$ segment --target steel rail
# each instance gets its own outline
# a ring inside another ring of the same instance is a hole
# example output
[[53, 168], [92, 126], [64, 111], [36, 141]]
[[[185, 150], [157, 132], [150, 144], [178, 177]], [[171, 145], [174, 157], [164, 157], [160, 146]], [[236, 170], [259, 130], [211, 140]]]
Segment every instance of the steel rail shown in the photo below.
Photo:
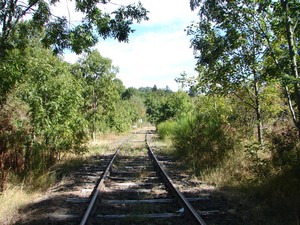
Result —
[[118, 154], [120, 150], [124, 144], [129, 138], [125, 140], [124, 140], [120, 146], [118, 148], [114, 154], [111, 160], [105, 170], [103, 174], [101, 175], [99, 183], [96, 185], [94, 193], [87, 209], [80, 223], [80, 225], [84, 225], [88, 224], [90, 217], [91, 213], [92, 213], [95, 206], [95, 204], [99, 196], [105, 179], [109, 173], [110, 170], [113, 163], [114, 163], [115, 159]]
[[201, 225], [206, 225], [206, 224], [189, 202], [184, 196], [172, 183], [170, 178], [162, 167], [158, 161], [158, 160], [154, 154], [148, 142], [148, 133], [147, 131], [146, 138], [146, 142], [149, 154], [153, 161], [159, 172], [166, 184], [168, 189], [172, 192], [175, 197], [180, 205], [184, 208], [184, 213], [192, 220], [194, 224]]

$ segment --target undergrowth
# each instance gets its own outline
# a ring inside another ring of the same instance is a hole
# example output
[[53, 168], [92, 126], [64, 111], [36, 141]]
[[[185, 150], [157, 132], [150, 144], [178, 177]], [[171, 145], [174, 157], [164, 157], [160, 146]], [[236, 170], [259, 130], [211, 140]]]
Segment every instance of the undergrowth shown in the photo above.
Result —
[[40, 194], [34, 192], [34, 193], [23, 190], [21, 186], [16, 186], [10, 187], [9, 185], [5, 191], [0, 194], [0, 224], [12, 224], [16, 218], [16, 216], [18, 213], [18, 209], [23, 206], [32, 202], [37, 198], [41, 195]]
[[[240, 137], [237, 132], [233, 133], [226, 125], [220, 125], [219, 129], [225, 129], [222, 134], [218, 131], [214, 134], [209, 131], [209, 125], [203, 126], [200, 120], [196, 123], [186, 118], [185, 121], [181, 121], [177, 122], [177, 127], [172, 127], [172, 132], [167, 136], [163, 136], [164, 140], [172, 141], [172, 146], [169, 146], [167, 154], [171, 154], [185, 165], [188, 165], [195, 175], [205, 183], [213, 184], [221, 191], [228, 194], [230, 198], [239, 207], [239, 212], [245, 220], [245, 224], [255, 224], [280, 225], [284, 224], [295, 225], [300, 225], [300, 175], [299, 140], [294, 128], [287, 123], [283, 123], [270, 128], [266, 133], [263, 147], [255, 141], [254, 137]], [[231, 145], [223, 145], [224, 141], [219, 138], [211, 139], [217, 137], [218, 132], [229, 139]], [[220, 149], [220, 145], [215, 145], [215, 140], [222, 144], [223, 155], [217, 155], [215, 151]], [[206, 154], [205, 159], [211, 156], [209, 163], [203, 164], [203, 154]], [[162, 123], [158, 128], [165, 127]], [[204, 129], [199, 132], [198, 128]], [[205, 135], [209, 135], [208, 139]], [[210, 150], [210, 154], [206, 151]], [[164, 134], [169, 132], [164, 131]]]
[[111, 143], [123, 137], [115, 135], [102, 135], [101, 138], [89, 143], [89, 152], [81, 156], [69, 154], [63, 156], [61, 160], [59, 161], [46, 171], [42, 173], [35, 171], [31, 171], [22, 175], [10, 174], [9, 181], [4, 190], [0, 194], [0, 224], [7, 225], [13, 224], [14, 220], [18, 218], [18, 210], [24, 206], [32, 202], [38, 198], [45, 195], [45, 191], [70, 173], [70, 172], [75, 171], [85, 163], [88, 163], [89, 157], [96, 154], [110, 154], [112, 145]]

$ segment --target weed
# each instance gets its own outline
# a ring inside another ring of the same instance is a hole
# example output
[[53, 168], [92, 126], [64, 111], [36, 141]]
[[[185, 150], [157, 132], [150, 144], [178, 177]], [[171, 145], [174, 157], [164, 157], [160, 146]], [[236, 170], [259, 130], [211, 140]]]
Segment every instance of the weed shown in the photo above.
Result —
[[39, 193], [29, 193], [23, 190], [22, 187], [14, 186], [16, 187], [9, 187], [1, 193], [0, 198], [0, 224], [4, 224], [2, 225], [9, 224], [13, 224], [14, 220], [17, 219], [16, 216], [18, 213], [18, 209], [27, 204], [28, 204], [36, 199], [39, 195]]
[[174, 121], [166, 121], [164, 122], [163, 122], [159, 124], [158, 123], [157, 130], [158, 134], [161, 139], [165, 140], [171, 137], [174, 129], [176, 125], [176, 122]]

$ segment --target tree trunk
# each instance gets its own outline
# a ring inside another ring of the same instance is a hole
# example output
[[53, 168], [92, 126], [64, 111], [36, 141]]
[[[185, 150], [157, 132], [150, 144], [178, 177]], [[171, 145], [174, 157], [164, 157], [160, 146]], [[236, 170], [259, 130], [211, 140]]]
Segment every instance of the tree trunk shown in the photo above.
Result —
[[93, 104], [92, 102], [93, 115], [92, 124], [93, 122], [92, 127], [92, 139], [94, 143], [95, 140], [95, 134], [96, 130], [95, 126], [96, 120], [96, 107], [95, 94], [93, 89]]
[[285, 14], [286, 37], [287, 39], [289, 50], [290, 66], [291, 70], [291, 74], [295, 79], [296, 77], [296, 82], [294, 82], [294, 87], [296, 106], [298, 115], [297, 115], [295, 120], [294, 121], [295, 125], [298, 130], [298, 135], [300, 139], [300, 123], [299, 119], [300, 113], [300, 95], [298, 77], [299, 77], [297, 64], [296, 53], [295, 36], [294, 29], [295, 31], [296, 25], [294, 28], [292, 25], [292, 20], [289, 14], [288, 0], [281, 0], [281, 5]]
[[263, 139], [263, 135], [262, 120], [261, 109], [259, 95], [258, 79], [257, 74], [255, 70], [253, 70], [254, 82], [255, 106], [257, 129], [257, 135], [258, 141], [262, 147], [264, 143]]

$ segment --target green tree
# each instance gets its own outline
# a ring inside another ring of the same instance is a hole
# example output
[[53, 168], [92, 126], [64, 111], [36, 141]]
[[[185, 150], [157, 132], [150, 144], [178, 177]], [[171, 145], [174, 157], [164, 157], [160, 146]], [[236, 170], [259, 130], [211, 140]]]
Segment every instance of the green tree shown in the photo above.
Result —
[[115, 77], [114, 82], [118, 91], [120, 97], [122, 97], [125, 91], [126, 91], [126, 87], [125, 86], [121, 80], [117, 78], [116, 79]]
[[136, 95], [137, 94], [138, 90], [132, 87], [128, 88], [127, 88], [123, 94], [122, 97], [124, 99], [129, 99]]
[[32, 142], [31, 147], [28, 147], [26, 155], [27, 164], [44, 169], [56, 161], [60, 157], [60, 153], [65, 152], [72, 152], [78, 154], [86, 150], [83, 145], [86, 139], [86, 123], [81, 110], [84, 102], [81, 93], [81, 87], [70, 73], [69, 65], [53, 55], [51, 51], [42, 48], [36, 44], [35, 47], [29, 49], [27, 59], [27, 74], [24, 74], [24, 83], [19, 86], [18, 96], [28, 105], [28, 114], [30, 119], [30, 123], [32, 127]]
[[181, 91], [175, 93], [167, 91], [165, 92], [157, 91], [149, 94], [146, 98], [145, 102], [147, 115], [150, 121], [156, 125], [162, 122], [169, 120], [175, 120], [185, 116], [192, 112], [193, 108], [192, 98], [185, 92]]
[[147, 11], [140, 3], [132, 4], [126, 6], [120, 5], [113, 13], [108, 13], [100, 7], [110, 3], [110, 1], [102, 0], [76, 0], [74, 3], [77, 12], [82, 13], [83, 17], [81, 23], [73, 24], [70, 26], [71, 21], [68, 21], [66, 17], [53, 16], [54, 5], [61, 1], [57, 0], [53, 1], [35, 0], [20, 1], [18, 0], [13, 1], [1, 0], [0, 5], [1, 12], [0, 15], [1, 28], [0, 37], [0, 47], [1, 53], [0, 57], [3, 56], [5, 51], [15, 47], [17, 40], [12, 38], [21, 27], [17, 25], [25, 18], [31, 18], [30, 26], [40, 30], [44, 30], [45, 34], [42, 40], [45, 46], [52, 46], [55, 52], [60, 53], [65, 49], [69, 48], [74, 52], [79, 53], [93, 46], [99, 41], [100, 37], [105, 38], [111, 37], [121, 41], [128, 41], [129, 34], [134, 31], [131, 27], [134, 21], [139, 23], [143, 20], [148, 20]]
[[119, 100], [116, 105], [117, 110], [116, 110], [112, 113], [110, 117], [109, 122], [111, 129], [116, 131], [119, 132], [123, 132], [128, 130], [132, 127], [130, 126], [136, 125], [139, 119], [143, 119], [145, 116], [145, 107], [143, 101], [139, 98], [135, 96], [130, 99], [123, 100]]
[[154, 92], [158, 91], [158, 89], [156, 85], [154, 85], [152, 89], [153, 93]]
[[186, 116], [192, 112], [194, 108], [193, 105], [192, 99], [187, 93], [182, 91], [177, 91], [179, 92], [171, 93], [172, 94], [166, 96], [166, 100], [165, 101], [161, 107], [161, 114], [160, 112], [161, 117], [158, 122], [161, 122], [169, 120], [174, 120], [179, 119]]
[[[285, 91], [287, 100], [294, 123], [297, 128], [300, 136], [300, 124], [299, 120], [300, 110], [300, 101], [298, 76], [299, 42], [296, 35], [299, 34], [299, 25], [298, 27], [300, 3], [296, 1], [242, 1], [230, 1], [226, 2], [222, 1], [205, 1], [191, 0], [191, 6], [193, 10], [200, 8], [201, 21], [198, 31], [193, 34], [194, 47], [200, 49], [206, 48], [206, 52], [201, 52], [200, 63], [208, 63], [220, 57], [220, 53], [227, 52], [240, 46], [247, 46], [243, 51], [248, 52], [248, 56], [255, 56], [255, 61], [252, 60], [251, 67], [254, 82], [259, 81], [263, 78], [265, 79], [267, 74], [272, 77], [280, 80]], [[233, 65], [237, 65], [234, 57], [238, 52], [232, 52], [228, 57]], [[211, 35], [208, 39], [211, 42], [202, 42], [203, 37], [201, 32]], [[213, 42], [210, 40], [218, 40], [213, 44], [206, 44]], [[260, 93], [259, 88], [256, 92], [254, 83], [254, 92]], [[259, 97], [254, 101], [259, 103]], [[253, 54], [248, 51], [253, 49]], [[296, 103], [294, 108], [293, 101]], [[243, 56], [242, 59], [248, 59]], [[250, 61], [247, 60], [248, 66]], [[230, 70], [228, 74], [232, 73]], [[236, 78], [229, 78], [233, 80]]]
[[74, 64], [72, 69], [73, 73], [78, 79], [81, 83], [83, 88], [83, 95], [85, 100], [85, 104], [84, 109], [86, 119], [89, 121], [89, 128], [94, 140], [96, 131], [106, 129], [102, 126], [105, 125], [110, 115], [115, 109], [116, 103], [120, 98], [119, 91], [115, 81], [114, 80], [117, 73], [119, 69], [112, 65], [112, 60], [108, 58], [102, 57], [98, 51], [95, 50], [90, 53], [85, 55], [80, 59], [78, 63]]
[[13, 50], [4, 59], [0, 60], [0, 108], [2, 108], [6, 102], [6, 100], [9, 94], [14, 88], [15, 87], [17, 82], [21, 79], [23, 74], [26, 73], [26, 67], [25, 69], [26, 61], [24, 55], [20, 54], [20, 50]]
[[[232, 93], [245, 103], [254, 109], [256, 113], [258, 141], [263, 144], [262, 114], [261, 109], [261, 98], [260, 94], [264, 88], [268, 85], [268, 77], [265, 68], [264, 59], [267, 53], [270, 51], [267, 37], [273, 33], [269, 30], [271, 26], [272, 17], [271, 10], [264, 10], [270, 8], [273, 4], [259, 1], [233, 1], [227, 2], [206, 0], [208, 1], [191, 1], [192, 9], [200, 7], [200, 12], [201, 20], [197, 25], [190, 28], [188, 33], [193, 35], [192, 44], [197, 53], [198, 65], [203, 66], [200, 69], [200, 81], [206, 84], [205, 88], [212, 92]], [[249, 101], [238, 95], [240, 89], [246, 89], [249, 94]]]
[[162, 97], [158, 97], [155, 95], [148, 95], [145, 100], [146, 112], [148, 119], [150, 122], [157, 125], [159, 123], [160, 117], [160, 110], [162, 103]]
[[[299, 78], [298, 66], [299, 62], [299, 36], [300, 32], [299, 21], [299, 17], [300, 3], [297, 1], [281, 0], [279, 1], [274, 1], [271, 5], [270, 9], [272, 13], [271, 16], [271, 24], [268, 28], [269, 30], [265, 29], [261, 31], [268, 44], [268, 48], [266, 60], [266, 67], [268, 67], [271, 76], [275, 76], [281, 80], [294, 124], [298, 130], [299, 138], [300, 136], [300, 101]], [[272, 60], [273, 66], [272, 66], [270, 58]], [[297, 104], [293, 104], [294, 101]]]

